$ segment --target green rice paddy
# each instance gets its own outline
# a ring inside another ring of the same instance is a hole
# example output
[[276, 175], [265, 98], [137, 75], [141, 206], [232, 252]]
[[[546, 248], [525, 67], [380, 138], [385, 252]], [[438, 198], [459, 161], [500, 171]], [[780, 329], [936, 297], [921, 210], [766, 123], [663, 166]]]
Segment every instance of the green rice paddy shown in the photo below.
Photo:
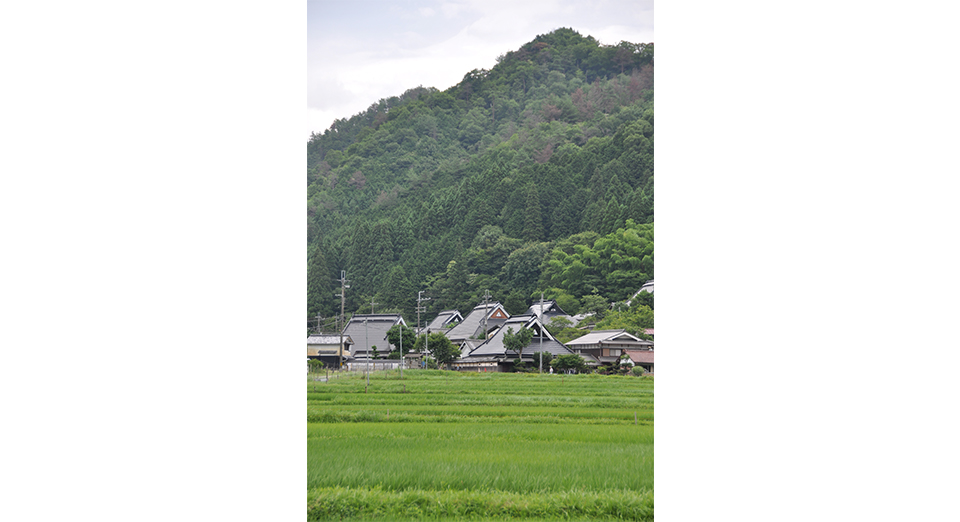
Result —
[[402, 381], [396, 371], [371, 374], [369, 390], [362, 374], [346, 374], [327, 383], [308, 384], [308, 520], [498, 520], [505, 519], [544, 520], [653, 520], [653, 379], [621, 376], [578, 375], [561, 377], [554, 375], [406, 371]]

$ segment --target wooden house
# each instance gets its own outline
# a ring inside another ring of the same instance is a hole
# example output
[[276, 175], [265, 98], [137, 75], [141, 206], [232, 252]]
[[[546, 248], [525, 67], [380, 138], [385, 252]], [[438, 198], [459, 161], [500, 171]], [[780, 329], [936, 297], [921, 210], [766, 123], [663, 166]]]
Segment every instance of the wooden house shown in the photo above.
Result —
[[595, 330], [583, 336], [565, 343], [568, 348], [581, 355], [590, 362], [585, 355], [589, 355], [600, 364], [614, 363], [619, 360], [625, 350], [642, 350], [651, 351], [653, 347], [653, 342], [643, 340], [623, 330]]

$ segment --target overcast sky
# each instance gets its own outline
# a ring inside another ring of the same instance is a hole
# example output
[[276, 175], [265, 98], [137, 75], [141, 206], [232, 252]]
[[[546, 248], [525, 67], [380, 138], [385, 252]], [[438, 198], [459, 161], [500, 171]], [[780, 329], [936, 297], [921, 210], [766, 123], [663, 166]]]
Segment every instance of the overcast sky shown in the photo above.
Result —
[[308, 0], [308, 38], [308, 120], [306, 138], [313, 132], [323, 133], [338, 118], [349, 118], [381, 99], [402, 94], [406, 90], [420, 85], [444, 90], [458, 83], [469, 70], [494, 67], [497, 56], [516, 49], [537, 36], [561, 27], [570, 27], [585, 36], [592, 36], [604, 44], [615, 44], [623, 40], [638, 43], [654, 42], [652, 0], [354, 0]]

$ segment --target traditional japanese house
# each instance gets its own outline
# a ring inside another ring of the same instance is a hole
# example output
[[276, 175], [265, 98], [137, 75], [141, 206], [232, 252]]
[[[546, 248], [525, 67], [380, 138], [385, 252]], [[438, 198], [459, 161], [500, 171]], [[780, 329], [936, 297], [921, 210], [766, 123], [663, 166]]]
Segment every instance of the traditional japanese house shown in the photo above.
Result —
[[458, 324], [445, 333], [446, 337], [454, 343], [459, 345], [467, 339], [483, 339], [510, 317], [501, 303], [493, 302], [486, 305], [482, 303], [476, 307]]
[[387, 331], [395, 325], [400, 324], [407, 326], [400, 314], [355, 314], [346, 325], [343, 332], [345, 336], [349, 335], [355, 343], [351, 351], [353, 358], [364, 359], [368, 357], [373, 358], [372, 347], [376, 345], [378, 357], [384, 357], [395, 348], [390, 345], [386, 339]]
[[340, 346], [340, 333], [319, 333], [317, 334], [310, 334], [307, 339], [308, 359], [318, 359], [328, 367], [336, 368], [339, 363], [339, 359], [341, 355], [345, 359], [351, 356], [350, 348], [354, 343], [350, 336], [345, 335], [343, 338], [343, 347], [341, 351]]
[[583, 336], [566, 343], [567, 347], [579, 354], [584, 355], [589, 354], [601, 364], [613, 363], [619, 360], [625, 350], [653, 350], [653, 342], [643, 340], [623, 330], [618, 330], [595, 330]]
[[463, 321], [463, 317], [458, 310], [448, 310], [442, 311], [423, 329], [432, 333], [437, 332], [446, 333], [454, 326]]
[[561, 317], [569, 320], [573, 322], [571, 316], [561, 309], [555, 300], [544, 300], [542, 306], [539, 301], [535, 301], [524, 314], [533, 314], [538, 316], [545, 325], [549, 325], [552, 320], [557, 317]]
[[[503, 323], [491, 337], [472, 350], [467, 356], [453, 362], [452, 367], [457, 370], [466, 371], [508, 371], [514, 367], [514, 361], [518, 358], [525, 363], [537, 364], [533, 354], [537, 352], [548, 352], [556, 356], [574, 353], [562, 343], [556, 340], [542, 324], [535, 315], [524, 314], [511, 317]], [[516, 335], [523, 327], [533, 330], [533, 337], [529, 345], [523, 348], [520, 354], [508, 349], [504, 343], [504, 336], [511, 331]], [[548, 367], [543, 369], [548, 372]]]

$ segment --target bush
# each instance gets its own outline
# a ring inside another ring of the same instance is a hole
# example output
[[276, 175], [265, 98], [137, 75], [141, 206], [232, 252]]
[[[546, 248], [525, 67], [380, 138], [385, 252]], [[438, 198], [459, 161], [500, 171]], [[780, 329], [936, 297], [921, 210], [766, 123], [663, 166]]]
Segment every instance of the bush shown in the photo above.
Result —
[[637, 365], [638, 366], [634, 366], [631, 372], [634, 376], [640, 376], [644, 373], [644, 369], [641, 366]]

